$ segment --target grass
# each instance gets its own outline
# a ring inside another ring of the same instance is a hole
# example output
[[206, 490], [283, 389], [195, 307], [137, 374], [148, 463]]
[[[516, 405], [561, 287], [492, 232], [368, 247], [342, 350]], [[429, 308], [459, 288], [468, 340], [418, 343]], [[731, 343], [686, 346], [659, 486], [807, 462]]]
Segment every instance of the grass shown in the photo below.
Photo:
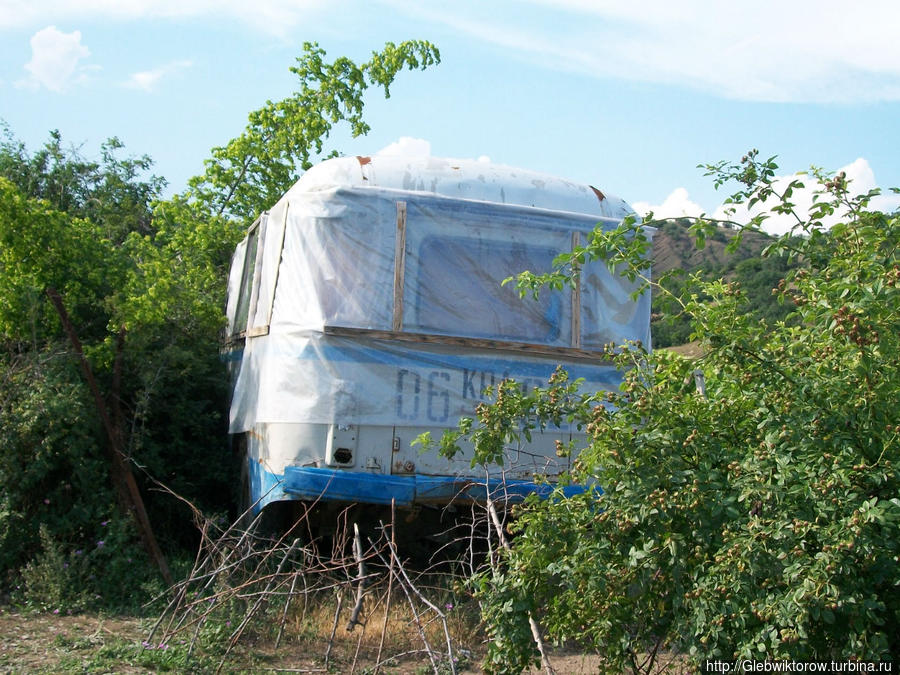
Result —
[[[52, 541], [45, 542], [45, 555], [31, 568], [25, 595], [12, 597], [15, 609], [0, 607], [0, 672], [24, 673], [273, 672], [284, 671], [413, 673], [424, 665], [427, 671], [450, 667], [449, 658], [468, 658], [482, 641], [477, 607], [466, 593], [460, 574], [417, 573], [406, 553], [400, 554], [393, 541], [393, 513], [391, 526], [350, 523], [346, 511], [337, 516], [336, 526], [313, 541], [306, 537], [307, 515], [301, 512], [288, 532], [279, 531], [273, 539], [257, 521], [247, 527], [207, 525], [197, 557], [184, 567], [180, 582], [144, 610], [145, 616], [119, 617], [88, 613], [90, 606], [69, 602], [80, 587], [71, 577], [72, 564]], [[137, 605], [150, 590], [131, 583]], [[446, 569], [453, 557], [441, 562]], [[363, 589], [362, 605], [356, 595]]]
[[[303, 607], [299, 603], [288, 612], [281, 641], [275, 646], [282, 616], [281, 607], [271, 607], [258, 615], [223, 662], [226, 643], [235, 626], [213, 616], [201, 630], [194, 648], [190, 650], [190, 633], [180, 634], [171, 642], [150, 644], [145, 641], [155, 619], [147, 617], [110, 617], [99, 615], [64, 616], [0, 608], [0, 670], [9, 673], [142, 673], [170, 672], [215, 673], [221, 664], [223, 673], [306, 672], [374, 672], [383, 627], [386, 636], [382, 654], [382, 672], [400, 674], [432, 671], [405, 595], [394, 588], [385, 618], [387, 599], [385, 589], [371, 588], [363, 614], [364, 624], [346, 630], [353, 599], [346, 590], [335, 631], [335, 612], [338, 602], [338, 593], [320, 593]], [[456, 606], [445, 589], [431, 588], [436, 600], [442, 601], [452, 641], [458, 650], [459, 666], [464, 667], [483, 637], [478, 629], [477, 609], [465, 601]], [[442, 626], [431, 617], [420, 616], [428, 643], [441, 647], [445, 641]]]

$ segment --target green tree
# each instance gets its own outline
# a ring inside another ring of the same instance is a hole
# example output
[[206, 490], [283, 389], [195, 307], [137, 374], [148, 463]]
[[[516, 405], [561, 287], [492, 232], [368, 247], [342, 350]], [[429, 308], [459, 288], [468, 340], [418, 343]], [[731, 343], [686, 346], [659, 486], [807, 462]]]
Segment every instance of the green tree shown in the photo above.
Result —
[[[274, 203], [297, 180], [300, 171], [310, 168], [315, 158], [323, 156], [325, 144], [334, 125], [342, 121], [347, 122], [354, 137], [367, 134], [371, 127], [363, 120], [364, 94], [370, 86], [381, 86], [386, 98], [390, 98], [390, 87], [398, 73], [404, 69], [423, 69], [440, 62], [439, 50], [427, 41], [413, 40], [396, 44], [388, 42], [380, 52], [373, 52], [370, 61], [358, 64], [343, 56], [330, 63], [325, 61], [326, 52], [315, 43], [304, 43], [303, 54], [291, 70], [300, 80], [299, 90], [278, 102], [269, 101], [261, 108], [251, 113], [245, 131], [224, 146], [213, 148], [204, 173], [190, 181], [191, 195], [212, 214], [233, 216], [248, 222]], [[336, 150], [327, 154], [336, 157]]]
[[8, 348], [35, 348], [59, 332], [59, 323], [44, 297], [44, 288], [55, 286], [69, 298], [73, 313], [89, 333], [95, 336], [105, 334], [107, 313], [102, 309], [102, 301], [124, 280], [124, 271], [108, 239], [103, 237], [101, 228], [89, 220], [71, 216], [53, 208], [45, 201], [27, 197], [11, 182], [0, 176], [0, 315], [0, 330]]
[[162, 178], [149, 173], [153, 161], [146, 155], [139, 157], [119, 157], [125, 146], [116, 138], [111, 138], [102, 144], [100, 162], [84, 159], [77, 148], [65, 148], [59, 131], [51, 131], [49, 139], [40, 150], [30, 155], [24, 144], [15, 139], [7, 124], [0, 123], [2, 139], [0, 143], [0, 175], [12, 182], [25, 196], [44, 200], [51, 208], [72, 216], [90, 220], [100, 227], [105, 238], [119, 245], [130, 232], [152, 233], [152, 204], [160, 195], [166, 183]]
[[[606, 672], [647, 671], [662, 650], [674, 651], [698, 666], [705, 659], [832, 659], [895, 660], [900, 653], [900, 505], [898, 476], [900, 421], [900, 216], [868, 210], [871, 193], [855, 198], [844, 177], [818, 173], [819, 193], [809, 213], [799, 213], [791, 200], [800, 180], [780, 190], [774, 162], [750, 153], [739, 163], [708, 166], [718, 185], [735, 182], [738, 188], [728, 202], [769, 207], [733, 236], [761, 227], [770, 213], [788, 214], [797, 220], [793, 233], [776, 239], [766, 255], [804, 260], [777, 288], [778, 299], [793, 309], [787, 320], [771, 325], [748, 312], [746, 295], [733, 282], [695, 280], [678, 299], [705, 353], [696, 363], [663, 351], [647, 354], [639, 345], [622, 345], [608, 352], [625, 375], [620, 392], [579, 397], [562, 373], [547, 388], [524, 395], [508, 382], [493, 404], [480, 406], [477, 417], [442, 441], [450, 453], [464, 431], [474, 439], [477, 462], [502, 460], [502, 449], [528, 430], [568, 417], [588, 433], [570, 480], [603, 487], [572, 500], [527, 501], [519, 510], [511, 552], [476, 581], [491, 635], [487, 667], [494, 672], [516, 672], [537, 660], [523, 608], [539, 619], [550, 639], [573, 640], [599, 652]], [[556, 271], [546, 276], [521, 275], [517, 281], [523, 293], [570, 282], [573, 263], [592, 257], [639, 277], [648, 245], [639, 222], [625, 222], [615, 233], [596, 232], [588, 246], [558, 257]], [[825, 231], [819, 224], [827, 216], [840, 216], [840, 223]], [[700, 236], [715, 225], [700, 220], [692, 226]], [[698, 372], [703, 374], [706, 388], [696, 386]]]
[[[0, 488], [3, 494], [4, 526], [0, 527], [0, 568], [4, 573], [0, 583], [14, 585], [13, 573], [46, 546], [53, 550], [58, 541], [77, 551], [92, 550], [94, 542], [107, 540], [115, 502], [98, 414], [62, 334], [59, 318], [47, 301], [45, 289], [53, 287], [66, 295], [69, 313], [97, 361], [108, 357], [107, 326], [111, 316], [109, 300], [128, 276], [127, 263], [120, 251], [104, 234], [104, 227], [89, 219], [57, 210], [46, 200], [28, 196], [6, 178], [0, 177], [0, 394]], [[108, 580], [104, 594], [111, 603], [122, 603], [125, 577]], [[99, 595], [100, 582], [78, 597], [89, 598]], [[133, 553], [130, 548], [110, 546], [124, 557]], [[62, 190], [56, 197], [66, 200]]]
[[[77, 148], [66, 148], [59, 133], [53, 131], [44, 147], [31, 154], [4, 124], [0, 144], [0, 499], [0, 587], [18, 585], [21, 571], [30, 594], [52, 599], [94, 596], [63, 593], [75, 551], [95, 551], [78, 580], [96, 578], [98, 587], [126, 587], [134, 578], [122, 569], [147, 569], [126, 562], [134, 553], [126, 546], [129, 520], [116, 518], [114, 492], [109, 484], [104, 448], [109, 443], [59, 321], [44, 292], [50, 286], [60, 292], [137, 474], [158, 536], [174, 551], [195, 537], [187, 511], [173, 498], [147, 488], [157, 479], [210, 513], [230, 510], [236, 486], [227, 438], [227, 374], [218, 352], [220, 331], [224, 323], [225, 287], [231, 255], [248, 222], [279, 198], [322, 151], [333, 125], [346, 120], [355, 136], [369, 131], [363, 119], [363, 93], [374, 84], [387, 94], [396, 75], [403, 69], [424, 68], [439, 61], [438, 50], [428, 42], [389, 43], [359, 67], [346, 57], [326, 64], [323, 50], [308, 43], [294, 70], [302, 82], [298, 93], [252, 113], [245, 133], [213, 152], [204, 174], [193, 179], [186, 193], [162, 200], [164, 180], [151, 174], [149, 157], [123, 157], [122, 144], [114, 138], [102, 145], [99, 162], [85, 159]], [[114, 524], [121, 547], [116, 558], [110, 545], [97, 552], [96, 541], [108, 542]]]

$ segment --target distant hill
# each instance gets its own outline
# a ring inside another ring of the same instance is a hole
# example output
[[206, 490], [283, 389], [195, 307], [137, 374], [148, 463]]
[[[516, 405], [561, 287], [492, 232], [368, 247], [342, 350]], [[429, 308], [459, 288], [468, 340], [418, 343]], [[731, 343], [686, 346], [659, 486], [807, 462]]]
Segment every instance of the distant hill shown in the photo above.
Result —
[[732, 270], [737, 263], [748, 258], [758, 258], [765, 247], [774, 241], [774, 238], [762, 233], [745, 232], [741, 246], [733, 255], [724, 250], [736, 231], [726, 228], [718, 228], [714, 235], [708, 238], [704, 248], [698, 250], [688, 228], [692, 222], [686, 219], [668, 220], [658, 229], [653, 238], [653, 271], [660, 274], [675, 269], [690, 271], [702, 268]]
[[[683, 283], [689, 273], [701, 272], [706, 279], [725, 278], [739, 282], [750, 303], [750, 310], [759, 317], [773, 322], [784, 317], [791, 309], [789, 305], [778, 305], [772, 291], [790, 268], [782, 258], [760, 257], [763, 250], [774, 238], [762, 233], [746, 232], [740, 246], [732, 255], [725, 250], [734, 233], [732, 229], [720, 228], [707, 240], [704, 248], [698, 250], [688, 229], [690, 220], [670, 220], [659, 227], [653, 239], [653, 277], [659, 278], [668, 271], [681, 270], [686, 273], [673, 280], [675, 287]], [[652, 333], [654, 347], [664, 347], [683, 344], [689, 341], [690, 327], [686, 318], [676, 316], [677, 309], [666, 303], [664, 297], [655, 293], [652, 304]]]

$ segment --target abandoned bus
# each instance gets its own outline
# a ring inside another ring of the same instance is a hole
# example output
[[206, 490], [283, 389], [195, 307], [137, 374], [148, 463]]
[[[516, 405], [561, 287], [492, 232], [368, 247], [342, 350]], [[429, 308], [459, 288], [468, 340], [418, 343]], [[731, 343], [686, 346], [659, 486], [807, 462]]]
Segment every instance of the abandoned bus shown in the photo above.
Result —
[[635, 285], [609, 271], [602, 261], [585, 265], [575, 289], [542, 292], [539, 299], [523, 298], [502, 280], [521, 271], [546, 272], [557, 254], [585, 241], [594, 228], [615, 228], [631, 210], [623, 201], [586, 185], [480, 161], [376, 156], [330, 159], [312, 168], [267, 212], [254, 223], [234, 254], [228, 285], [226, 354], [232, 368], [230, 431], [243, 457], [243, 495], [257, 512], [272, 503], [295, 500], [401, 506], [445, 505], [458, 498], [475, 498], [496, 487], [517, 496], [550, 490], [535, 475], [552, 482], [573, 460], [556, 456], [555, 441], [567, 442], [580, 431], [566, 427], [547, 429], [513, 448], [502, 467], [471, 468], [471, 449], [449, 459], [410, 443], [428, 430], [435, 438], [473, 412], [487, 387], [511, 377], [527, 388], [544, 385], [560, 364], [589, 391], [618, 388], [621, 375], [599, 355], [605, 343], [639, 340], [649, 345], [649, 297], [629, 298]]

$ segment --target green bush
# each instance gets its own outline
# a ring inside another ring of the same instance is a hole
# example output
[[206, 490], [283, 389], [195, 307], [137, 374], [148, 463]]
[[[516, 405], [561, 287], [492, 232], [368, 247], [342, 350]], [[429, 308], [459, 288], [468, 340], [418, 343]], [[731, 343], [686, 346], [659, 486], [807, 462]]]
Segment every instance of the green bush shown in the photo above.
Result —
[[57, 346], [46, 352], [24, 355], [3, 363], [5, 384], [0, 395], [0, 480], [8, 525], [0, 541], [0, 566], [7, 571], [15, 570], [29, 559], [39, 548], [38, 528], [42, 525], [55, 541], [77, 541], [109, 513], [114, 497], [109, 487], [108, 471], [99, 428], [85, 387], [74, 364]]
[[40, 549], [21, 570], [12, 598], [15, 603], [24, 608], [37, 611], [68, 615], [101, 608], [116, 611], [137, 611], [155, 594], [163, 590], [155, 571], [141, 548], [136, 544], [132, 523], [119, 520], [102, 521], [96, 526], [97, 537], [80, 543], [64, 543], [54, 538], [46, 525], [39, 525]]
[[[797, 216], [796, 232], [775, 241], [768, 254], [806, 263], [789, 272], [777, 295], [790, 310], [788, 318], [773, 325], [751, 315], [745, 295], [734, 283], [696, 280], [677, 298], [706, 354], [696, 364], [664, 351], [649, 354], [637, 345], [622, 345], [608, 353], [625, 375], [621, 391], [578, 397], [560, 373], [547, 389], [525, 395], [509, 384], [462, 429], [474, 438], [478, 461], [502, 460], [502, 449], [527, 430], [566, 417], [585, 428], [589, 438], [570, 480], [601, 485], [605, 492], [567, 500], [529, 501], [518, 510], [512, 550], [476, 582], [492, 638], [487, 666], [491, 672], [516, 672], [536, 660], [526, 615], [536, 616], [551, 640], [576, 642], [601, 654], [606, 672], [649, 671], [661, 650], [676, 652], [696, 667], [706, 659], [895, 660], [900, 656], [900, 482], [896, 473], [900, 452], [900, 215], [868, 211], [869, 195], [853, 197], [843, 176], [820, 176], [820, 193], [809, 214], [796, 214], [791, 198], [800, 181], [777, 191], [774, 160], [760, 161], [752, 152], [739, 164], [710, 167], [719, 182], [738, 181], [734, 202], [757, 203]], [[639, 223], [624, 223], [620, 231], [597, 237], [583, 253], [640, 274], [645, 247]], [[566, 279], [565, 255], [557, 272], [542, 278], [523, 276], [518, 280], [523, 291]], [[842, 215], [842, 222], [825, 231], [818, 224], [829, 215]], [[444, 438], [445, 449], [453, 451], [459, 432]], [[745, 227], [760, 228], [767, 214], [763, 213]], [[696, 386], [698, 372], [704, 376], [705, 392]], [[701, 235], [709, 223], [697, 222], [694, 230]]]
[[0, 483], [4, 490], [0, 510], [0, 564], [5, 571], [3, 586], [14, 591], [15, 599], [31, 609], [75, 611], [102, 606], [109, 608], [135, 608], [147, 599], [146, 591], [157, 575], [139, 542], [131, 519], [120, 514], [109, 478], [109, 463], [104, 446], [105, 439], [97, 425], [95, 410], [73, 360], [59, 349], [28, 358], [20, 357], [14, 365], [8, 363], [5, 373], [7, 385], [0, 396], [0, 418], [4, 432], [0, 437]]

